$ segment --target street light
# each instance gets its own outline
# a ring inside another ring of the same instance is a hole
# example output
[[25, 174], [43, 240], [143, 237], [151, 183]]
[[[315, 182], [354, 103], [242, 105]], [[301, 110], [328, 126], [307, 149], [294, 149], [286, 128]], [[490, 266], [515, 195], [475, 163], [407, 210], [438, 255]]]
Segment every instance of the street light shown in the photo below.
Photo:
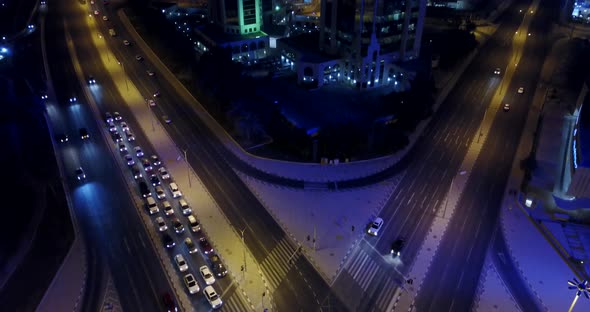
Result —
[[244, 229], [240, 230], [241, 234], [241, 236], [243, 247], [243, 259], [244, 263], [242, 269], [244, 280], [245, 282], [245, 274], [247, 269], [246, 264], [246, 254], [245, 249], [246, 249], [244, 237], [244, 233], [247, 228], [248, 227], [244, 227]]
[[568, 312], [572, 312], [575, 305], [579, 297], [583, 294], [588, 299], [590, 299], [590, 297], [588, 293], [590, 292], [590, 288], [588, 285], [588, 281], [584, 279], [581, 283], [575, 278], [572, 280], [568, 280], [568, 289], [576, 289], [576, 294], [568, 311]]
[[118, 64], [121, 65], [122, 68], [124, 73], [125, 78], [126, 86], [127, 91], [129, 91], [128, 81], [128, 77], [127, 77], [124, 65], [122, 62], [118, 61]]
[[191, 182], [190, 175], [189, 165], [187, 157], [187, 149], [183, 149], [185, 162], [186, 162], [187, 168], [186, 167], [188, 179], [189, 184], [189, 188], [192, 188]]

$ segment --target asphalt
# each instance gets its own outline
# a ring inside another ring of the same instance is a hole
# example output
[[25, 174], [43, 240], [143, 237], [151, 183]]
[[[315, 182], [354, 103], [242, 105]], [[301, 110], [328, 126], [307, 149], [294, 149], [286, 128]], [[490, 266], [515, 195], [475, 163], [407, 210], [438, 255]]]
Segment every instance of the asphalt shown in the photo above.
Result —
[[[48, 105], [48, 111], [55, 133], [63, 132], [69, 135], [70, 141], [62, 145], [58, 151], [64, 164], [65, 177], [79, 225], [87, 246], [88, 272], [87, 285], [82, 311], [95, 311], [101, 308], [108, 274], [110, 270], [124, 310], [134, 310], [141, 306], [143, 311], [159, 311], [161, 307], [161, 293], [172, 292], [154, 249], [146, 246], [150, 240], [137, 214], [134, 201], [125, 181], [131, 179], [129, 172], [121, 172], [107, 145], [111, 141], [105, 141], [100, 134], [102, 124], [95, 119], [88, 105], [83, 98], [80, 83], [76, 78], [66, 45], [64, 34], [64, 18], [66, 19], [78, 48], [77, 53], [84, 62], [92, 63], [96, 58], [96, 52], [81, 43], [90, 43], [82, 31], [85, 24], [74, 13], [73, 5], [66, 2], [50, 4], [47, 19], [47, 41], [51, 72], [57, 98], [57, 105]], [[100, 94], [100, 103], [112, 103], [122, 100], [106, 86], [106, 92]], [[84, 184], [77, 181], [74, 172], [78, 166], [83, 166], [88, 180]], [[87, 142], [81, 140], [78, 134], [79, 127], [86, 127], [91, 137]], [[79, 100], [72, 105], [67, 101], [74, 94]], [[95, 75], [97, 80], [101, 80], [101, 75]], [[97, 60], [94, 66], [101, 66]], [[139, 143], [144, 138], [138, 138]]]
[[[495, 67], [505, 68], [509, 62], [509, 44], [523, 17], [518, 15], [519, 8], [525, 8], [526, 2], [515, 2], [498, 20], [499, 27], [492, 37], [481, 47], [479, 52], [442, 105], [424, 133], [407, 156], [397, 166], [408, 166], [403, 172], [403, 179], [379, 215], [386, 221], [380, 238], [367, 240], [380, 252], [372, 257], [376, 259], [387, 254], [392, 243], [399, 237], [406, 238], [406, 247], [401, 257], [402, 263], [411, 263], [425, 238], [436, 214], [449, 218], [445, 210], [445, 198], [453, 184], [453, 179], [460, 171], [460, 165], [484, 115], [494, 93], [500, 85], [500, 79], [492, 73]], [[534, 90], [542, 63], [547, 46], [542, 36], [532, 36], [527, 42], [523, 58], [510, 85], [504, 86], [508, 91], [505, 101], [511, 103], [512, 109], [507, 113], [498, 110], [491, 132], [470, 175], [469, 180], [436, 255], [432, 262], [428, 276], [420, 291], [417, 301], [417, 311], [468, 311], [472, 304], [484, 259], [497, 224], [498, 212], [506, 181], [528, 108], [532, 99], [532, 92], [517, 96], [516, 89], [522, 85], [527, 90]], [[358, 294], [351, 291], [348, 295], [360, 297], [368, 311], [379, 294], [379, 289]], [[531, 27], [532, 34], [544, 34], [549, 24], [548, 18], [539, 23], [540, 17], [545, 11], [539, 10]], [[527, 293], [517, 292], [524, 306], [531, 306]], [[335, 288], [349, 282], [346, 276], [341, 274], [335, 283]], [[515, 274], [513, 266], [502, 267], [502, 274]], [[384, 177], [396, 169], [391, 168], [377, 175]], [[405, 265], [399, 269], [405, 274], [409, 271], [409, 266]], [[391, 264], [382, 263], [381, 268], [386, 271]], [[378, 277], [371, 282], [376, 283], [386, 277]], [[376, 177], [368, 177], [360, 180], [369, 181]], [[403, 281], [403, 276], [397, 273], [397, 278]], [[356, 184], [352, 180], [338, 185], [347, 183]]]
[[[169, 115], [173, 122], [165, 128], [176, 144], [182, 149], [188, 149], [187, 156], [192, 168], [197, 172], [207, 188], [233, 226], [237, 229], [247, 228], [244, 234], [246, 245], [260, 264], [265, 260], [271, 250], [283, 240], [289, 240], [286, 234], [236, 174], [226, 160], [229, 153], [218, 141], [214, 134], [195, 115], [191, 107], [191, 100], [179, 96], [175, 86], [171, 85], [156, 72], [155, 78], [147, 76], [146, 69], [156, 69], [146, 57], [142, 62], [135, 61], [135, 54], [142, 54], [135, 44], [127, 48], [122, 44], [122, 40], [130, 37], [122, 26], [116, 27], [118, 34], [117, 38], [107, 41], [110, 47], [121, 61], [125, 63], [125, 71], [139, 90], [148, 98], [157, 89], [161, 94], [154, 109], [156, 116]], [[287, 277], [274, 292], [272, 296], [279, 311], [315, 311], [325, 302], [338, 311], [347, 310], [330, 291], [329, 287], [309, 262], [300, 256], [292, 265], [288, 265]], [[120, 25], [112, 5], [109, 9], [110, 25]], [[126, 110], [121, 106], [116, 107], [121, 111]], [[297, 249], [293, 244], [292, 249]], [[297, 296], [293, 295], [296, 290]]]
[[[499, 111], [493, 123], [488, 137], [473, 168], [468, 182], [440, 247], [440, 251], [433, 260], [427, 279], [417, 299], [417, 310], [422, 311], [463, 311], [471, 309], [485, 258], [498, 224], [498, 217], [506, 183], [527, 115], [546, 55], [552, 45], [543, 34], [549, 33], [552, 21], [557, 21], [558, 4], [553, 1], [541, 1], [540, 7], [534, 14], [529, 30], [532, 35], [527, 39], [521, 60], [510, 84], [506, 84], [507, 94], [501, 103], [511, 103], [511, 110], [506, 113]], [[509, 33], [499, 32], [501, 43], [504, 39], [509, 40], [514, 34], [514, 28], [523, 19], [516, 14], [523, 3], [516, 2], [503, 17], [509, 27]], [[526, 311], [540, 310], [526, 287], [513, 293], [521, 307]], [[509, 263], [497, 269], [503, 276], [512, 275], [509, 279], [511, 290], [523, 283], [513, 278], [519, 276], [514, 266]], [[505, 51], [490, 51], [498, 55], [490, 57], [503, 65], [512, 66], [511, 60], [506, 61], [506, 53], [509, 49]], [[493, 245], [496, 253], [507, 251], [501, 240], [496, 240], [497, 244]], [[481, 77], [486, 68], [481, 67], [474, 71], [467, 71]], [[522, 86], [528, 91], [524, 94], [517, 94], [516, 90]], [[497, 57], [504, 57], [503, 61]]]

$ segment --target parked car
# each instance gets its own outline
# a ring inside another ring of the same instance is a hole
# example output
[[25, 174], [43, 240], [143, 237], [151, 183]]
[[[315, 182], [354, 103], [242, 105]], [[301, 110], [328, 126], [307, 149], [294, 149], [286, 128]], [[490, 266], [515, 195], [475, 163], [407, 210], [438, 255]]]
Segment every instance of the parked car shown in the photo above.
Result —
[[206, 286], [204, 290], [203, 289], [203, 293], [205, 297], [210, 304], [213, 309], [216, 309], [222, 306], [222, 304], [223, 304], [221, 299], [212, 286]]
[[191, 227], [191, 231], [193, 232], [197, 232], [201, 231], [201, 226], [197, 220], [196, 217], [191, 214], [192, 215], [188, 215], [188, 220]]
[[164, 233], [162, 237], [164, 245], [168, 248], [171, 248], [175, 246], [175, 243], [173, 239], [167, 231], [166, 233]]
[[185, 238], [184, 242], [190, 254], [196, 253], [197, 252], [197, 248], [196, 246], [190, 237], [186, 237], [188, 238]]
[[171, 179], [170, 178], [170, 176], [168, 172], [165, 167], [162, 167], [158, 169], [160, 176], [163, 180]]
[[204, 236], [199, 239], [199, 242], [201, 249], [203, 253], [208, 254], [213, 252], [213, 248]]
[[211, 285], [215, 282], [215, 278], [208, 267], [205, 265], [204, 265], [199, 268], [199, 271], [203, 279], [207, 285]]
[[162, 203], [164, 212], [166, 216], [169, 216], [174, 214], [174, 211], [171, 205], [168, 201], [163, 201]]
[[189, 273], [190, 274], [185, 275], [183, 279], [186, 286], [189, 291], [190, 294], [194, 294], [197, 293], [200, 289], [200, 288], [196, 280], [193, 275]]
[[167, 226], [164, 220], [161, 216], [160, 216], [156, 218], [155, 221], [160, 232], [161, 231], [165, 231], [167, 230]]
[[175, 261], [180, 272], [184, 272], [188, 270], [188, 265], [185, 260], [183, 256], [181, 254], [177, 254], [175, 257]]
[[184, 215], [188, 215], [192, 213], [192, 210], [188, 204], [184, 199], [179, 199], [179, 205], [181, 210]]
[[223, 277], [227, 275], [227, 270], [218, 255], [214, 253], [210, 253], [209, 252], [208, 257], [211, 263], [211, 266], [216, 276], [219, 278]]

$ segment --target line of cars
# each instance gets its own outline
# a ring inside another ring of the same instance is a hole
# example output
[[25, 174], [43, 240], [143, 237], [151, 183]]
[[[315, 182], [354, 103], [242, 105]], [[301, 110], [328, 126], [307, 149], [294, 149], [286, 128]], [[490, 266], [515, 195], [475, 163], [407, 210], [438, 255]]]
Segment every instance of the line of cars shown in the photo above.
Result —
[[[200, 276], [206, 285], [202, 292], [213, 309], [220, 308], [223, 303], [213, 286], [216, 276], [220, 278], [226, 275], [227, 271], [205, 236], [201, 231], [201, 226], [190, 206], [184, 198], [182, 193], [157, 155], [147, 157], [141, 147], [137, 145], [132, 147], [130, 152], [128, 146], [133, 144], [135, 138], [129, 127], [120, 114], [107, 112], [105, 116], [105, 121], [114, 143], [116, 144], [137, 183], [139, 192], [145, 200], [145, 206], [148, 214], [153, 217], [153, 221], [157, 230], [161, 233], [162, 242], [166, 248], [171, 249], [177, 245], [171, 233], [171, 229], [181, 238], [189, 254], [195, 254], [199, 252], [192, 235], [185, 235], [185, 222], [193, 233], [198, 234], [198, 246], [213, 268], [213, 273], [207, 265], [200, 266], [198, 271]], [[180, 252], [173, 257], [176, 266], [183, 275], [182, 279], [189, 293], [194, 294], [201, 290], [199, 283], [189, 269], [189, 264]], [[185, 218], [181, 219], [175, 216], [172, 200], [176, 201], [175, 205]], [[124, 132], [125, 139], [118, 131]]]

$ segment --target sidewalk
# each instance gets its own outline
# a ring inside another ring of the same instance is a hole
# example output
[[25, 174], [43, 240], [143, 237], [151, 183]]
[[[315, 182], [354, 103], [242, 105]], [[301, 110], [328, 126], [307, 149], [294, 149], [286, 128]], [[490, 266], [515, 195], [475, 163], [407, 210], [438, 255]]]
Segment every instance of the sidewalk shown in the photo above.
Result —
[[[109, 73], [123, 98], [149, 140], [153, 148], [160, 157], [171, 175], [183, 193], [183, 197], [193, 209], [193, 214], [198, 217], [209, 240], [215, 250], [223, 250], [220, 255], [242, 294], [248, 302], [252, 310], [266, 308], [272, 311], [273, 300], [260, 273], [259, 267], [248, 250], [246, 258], [239, 252], [222, 252], [228, 250], [240, 251], [244, 249], [240, 237], [223, 214], [196, 174], [184, 160], [183, 153], [170, 138], [160, 122], [159, 117], [154, 115], [137, 88], [129, 79], [121, 66], [117, 64], [116, 58], [107, 50], [100, 53], [102, 62]], [[148, 231], [165, 269], [175, 290], [181, 306], [193, 309], [189, 299], [168, 255], [161, 244], [155, 233], [154, 227], [149, 224]], [[103, 47], [105, 38], [91, 37], [98, 50]], [[246, 260], [247, 271], [241, 274], [240, 269]], [[95, 26], [93, 18], [89, 23], [91, 29]], [[145, 213], [141, 213], [144, 220], [149, 218]], [[264, 299], [260, 296], [264, 291], [267, 295]]]
[[78, 311], [81, 307], [86, 281], [86, 256], [84, 250], [84, 244], [79, 236], [75, 240], [69, 252], [46, 292], [36, 311], [41, 312], [68, 311]]

